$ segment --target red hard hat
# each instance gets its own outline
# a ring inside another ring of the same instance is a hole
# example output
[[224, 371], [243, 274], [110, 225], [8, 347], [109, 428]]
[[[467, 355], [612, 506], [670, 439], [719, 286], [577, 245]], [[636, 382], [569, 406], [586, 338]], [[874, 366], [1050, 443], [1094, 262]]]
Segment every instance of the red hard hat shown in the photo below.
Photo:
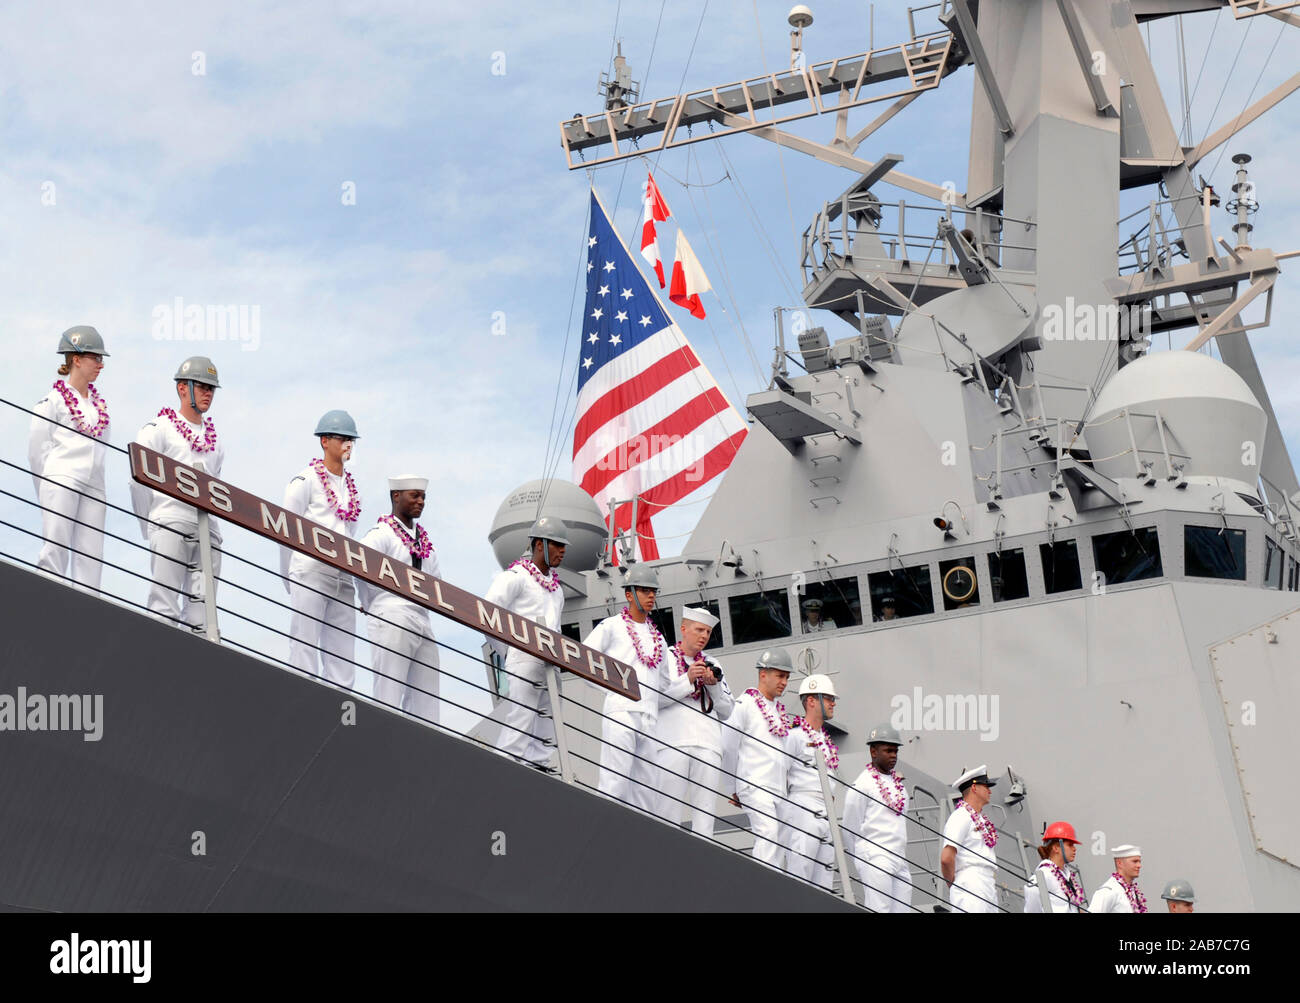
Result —
[[1075, 831], [1072, 825], [1067, 822], [1054, 822], [1046, 828], [1042, 838], [1044, 843], [1054, 839], [1061, 839], [1074, 844], [1081, 842], [1076, 838]]

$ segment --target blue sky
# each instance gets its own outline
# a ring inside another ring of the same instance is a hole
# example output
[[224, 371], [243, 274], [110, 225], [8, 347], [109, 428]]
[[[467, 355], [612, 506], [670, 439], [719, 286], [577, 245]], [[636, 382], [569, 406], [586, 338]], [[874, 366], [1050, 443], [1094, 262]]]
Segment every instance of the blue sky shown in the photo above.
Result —
[[[224, 386], [212, 413], [227, 447], [227, 478], [273, 498], [314, 453], [313, 424], [323, 411], [343, 406], [357, 418], [363, 436], [353, 465], [371, 521], [385, 510], [385, 476], [410, 470], [432, 478], [426, 519], [449, 580], [482, 591], [496, 569], [486, 539], [493, 512], [510, 489], [539, 475], [558, 444], [561, 476], [568, 476], [569, 425], [551, 420], [554, 399], [568, 403], [575, 353], [570, 311], [585, 229], [588, 172], [565, 170], [558, 121], [600, 107], [594, 84], [608, 63], [615, 26], [645, 98], [747, 77], [787, 64], [786, 3], [738, 2], [690, 3], [516, 5], [492, 0], [468, 6], [413, 2], [124, 4], [12, 3], [0, 10], [0, 198], [4, 222], [0, 267], [7, 363], [0, 394], [29, 406], [50, 387], [58, 332], [78, 322], [97, 325], [113, 353], [102, 380], [119, 444], [172, 397], [168, 379], [183, 356], [202, 350], [216, 359]], [[674, 313], [735, 406], [766, 381], [774, 306], [797, 306], [797, 237], [817, 209], [854, 179], [848, 173], [744, 135], [664, 155], [657, 178], [721, 296], [707, 299], [708, 323]], [[1192, 76], [1208, 50], [1191, 124], [1198, 139], [1294, 72], [1297, 30], [1290, 27], [1265, 65], [1282, 23], [1204, 13], [1184, 19]], [[906, 173], [964, 188], [972, 71], [966, 69], [914, 104], [858, 150], [866, 159], [900, 151]], [[1300, 199], [1292, 178], [1300, 150], [1300, 98], [1294, 98], [1232, 141], [1211, 180], [1222, 192], [1230, 183], [1230, 153], [1249, 150], [1260, 203], [1255, 242], [1282, 251], [1300, 247]], [[178, 296], [187, 302], [258, 305], [262, 322], [258, 348], [160, 341], [151, 336], [152, 309]], [[1300, 443], [1300, 352], [1294, 348], [1296, 279], [1283, 276], [1273, 328], [1253, 335], [1290, 445]], [[868, 5], [821, 5], [804, 47], [814, 62], [868, 48]], [[625, 238], [636, 230], [643, 165], [601, 168], [593, 177]], [[1172, 107], [1177, 108], [1173, 26], [1151, 28], [1156, 65]], [[906, 39], [905, 7], [877, 3], [873, 24], [877, 46]], [[675, 552], [700, 510], [698, 503], [660, 520], [665, 553]], [[21, 461], [27, 422], [0, 407], [6, 459]], [[230, 549], [272, 565], [271, 546], [244, 534], [230, 534]], [[36, 527], [30, 508], [0, 497], [5, 520]], [[3, 550], [33, 557], [37, 542], [2, 531]], [[8, 491], [30, 492], [30, 480], [5, 469], [0, 480]], [[109, 498], [125, 505], [126, 481], [119, 459]], [[829, 137], [832, 121], [793, 125], [802, 135]], [[446, 625], [440, 635], [475, 648], [475, 637]], [[119, 515], [108, 527], [136, 539], [132, 523]], [[118, 577], [119, 587], [142, 599], [143, 583]], [[267, 591], [274, 581], [241, 571], [249, 585]], [[462, 703], [485, 708], [485, 698], [465, 690]], [[355, 184], [355, 206], [341, 201], [345, 183]], [[494, 315], [504, 315], [505, 334], [493, 334]], [[1152, 196], [1128, 195], [1125, 212]], [[686, 177], [710, 187], [682, 189]]]

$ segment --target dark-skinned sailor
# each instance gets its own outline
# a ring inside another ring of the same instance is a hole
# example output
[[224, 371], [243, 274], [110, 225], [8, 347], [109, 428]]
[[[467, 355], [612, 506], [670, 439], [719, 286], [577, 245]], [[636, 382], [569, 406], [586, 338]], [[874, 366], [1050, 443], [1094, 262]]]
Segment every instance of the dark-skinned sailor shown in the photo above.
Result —
[[876, 912], [909, 913], [912, 896], [911, 872], [906, 858], [909, 797], [904, 778], [897, 770], [898, 753], [902, 742], [899, 732], [887, 723], [872, 728], [867, 737], [870, 761], [846, 795], [842, 825], [850, 834], [857, 872], [864, 888], [864, 905]]
[[[358, 578], [372, 652], [372, 668], [375, 674], [374, 695], [377, 700], [435, 724], [438, 720], [439, 658], [427, 608]], [[434, 578], [441, 577], [438, 560], [425, 529], [417, 522], [424, 509], [428, 479], [412, 475], [389, 477], [388, 485], [392, 509], [360, 542], [386, 555], [393, 565], [408, 566]]]

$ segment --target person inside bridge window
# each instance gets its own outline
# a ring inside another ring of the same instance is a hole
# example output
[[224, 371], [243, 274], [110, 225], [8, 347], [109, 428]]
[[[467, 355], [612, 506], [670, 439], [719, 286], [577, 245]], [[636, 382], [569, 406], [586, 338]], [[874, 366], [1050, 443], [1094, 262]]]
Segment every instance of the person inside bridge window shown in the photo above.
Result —
[[821, 599], [811, 598], [803, 601], [802, 605], [803, 615], [803, 632], [808, 633], [835, 630], [837, 626], [834, 620], [822, 617], [824, 604]]

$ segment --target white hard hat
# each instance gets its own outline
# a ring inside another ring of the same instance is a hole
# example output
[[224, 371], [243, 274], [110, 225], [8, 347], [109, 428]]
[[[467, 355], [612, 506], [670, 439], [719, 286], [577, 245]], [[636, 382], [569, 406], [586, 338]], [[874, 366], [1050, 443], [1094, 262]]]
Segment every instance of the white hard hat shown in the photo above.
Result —
[[807, 695], [824, 695], [838, 698], [830, 678], [822, 674], [813, 674], [808, 676], [801, 682], [798, 692], [799, 697]]

